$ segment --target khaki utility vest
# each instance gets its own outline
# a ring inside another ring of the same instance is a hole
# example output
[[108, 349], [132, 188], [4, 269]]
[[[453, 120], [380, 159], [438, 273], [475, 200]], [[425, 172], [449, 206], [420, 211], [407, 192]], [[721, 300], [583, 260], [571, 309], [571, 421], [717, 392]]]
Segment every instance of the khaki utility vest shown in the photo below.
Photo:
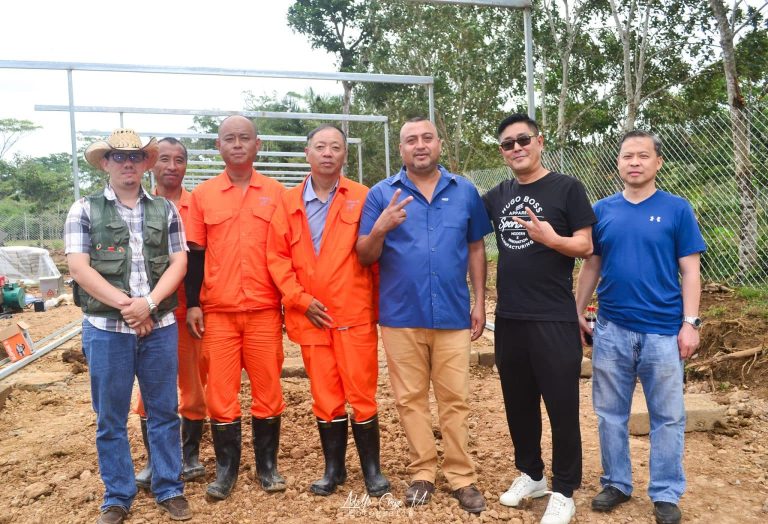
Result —
[[[132, 251], [130, 247], [128, 226], [116, 210], [114, 201], [110, 201], [102, 194], [87, 196], [90, 206], [90, 266], [94, 269], [112, 285], [130, 296], [129, 278], [131, 271]], [[143, 200], [143, 252], [146, 272], [151, 291], [155, 286], [170, 264], [168, 249], [168, 223], [165, 199], [161, 197]], [[75, 294], [76, 302], [87, 315], [117, 319], [122, 318], [119, 310], [103, 303], [89, 295], [78, 285]], [[156, 317], [160, 318], [178, 306], [176, 291], [157, 305]]]

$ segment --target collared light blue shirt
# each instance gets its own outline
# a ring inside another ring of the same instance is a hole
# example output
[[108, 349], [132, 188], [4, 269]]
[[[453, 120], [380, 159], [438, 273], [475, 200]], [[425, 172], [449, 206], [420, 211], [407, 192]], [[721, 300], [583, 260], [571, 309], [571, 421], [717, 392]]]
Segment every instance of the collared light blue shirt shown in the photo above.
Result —
[[338, 186], [338, 179], [329, 194], [327, 201], [323, 202], [317, 195], [314, 190], [311, 175], [306, 184], [302, 195], [315, 253], [319, 254], [321, 242], [325, 224], [330, 206]]
[[466, 279], [468, 267], [468, 244], [480, 240], [493, 230], [475, 185], [463, 177], [451, 173], [439, 165], [440, 177], [430, 203], [420, 192], [408, 177], [404, 167], [399, 173], [376, 184], [368, 194], [361, 218], [359, 236], [370, 234], [376, 220], [388, 205], [397, 189], [402, 189], [399, 201], [413, 195], [413, 201], [406, 206], [407, 218], [402, 224], [387, 234], [379, 260], [380, 276], [380, 304], [379, 321], [382, 326], [437, 329], [468, 329], [470, 325], [470, 310], [469, 291]]

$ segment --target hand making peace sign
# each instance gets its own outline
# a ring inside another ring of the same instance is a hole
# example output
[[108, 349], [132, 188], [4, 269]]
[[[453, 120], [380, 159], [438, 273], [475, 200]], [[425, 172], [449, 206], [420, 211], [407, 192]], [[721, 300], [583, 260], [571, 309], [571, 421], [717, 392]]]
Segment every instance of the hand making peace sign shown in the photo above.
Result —
[[531, 240], [535, 241], [550, 247], [559, 237], [549, 222], [540, 220], [537, 217], [529, 207], [525, 207], [525, 211], [529, 215], [530, 220], [526, 221], [518, 217], [514, 217], [512, 218], [516, 223], [525, 227]]
[[384, 210], [377, 220], [374, 227], [378, 226], [383, 232], [388, 232], [394, 229], [404, 222], [407, 217], [407, 213], [404, 208], [413, 200], [413, 196], [408, 196], [397, 204], [397, 200], [401, 193], [401, 189], [397, 189], [388, 205]]

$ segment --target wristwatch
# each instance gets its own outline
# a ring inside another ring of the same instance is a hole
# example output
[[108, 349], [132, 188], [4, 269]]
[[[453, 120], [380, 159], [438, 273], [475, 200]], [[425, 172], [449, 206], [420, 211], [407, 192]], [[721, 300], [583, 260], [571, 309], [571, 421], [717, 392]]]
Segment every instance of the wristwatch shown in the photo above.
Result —
[[144, 297], [147, 300], [149, 308], [149, 312], [150, 314], [154, 314], [157, 310], [157, 306], [149, 294]]
[[700, 329], [702, 324], [702, 320], [698, 317], [694, 316], [683, 316], [683, 321], [690, 324], [696, 329]]

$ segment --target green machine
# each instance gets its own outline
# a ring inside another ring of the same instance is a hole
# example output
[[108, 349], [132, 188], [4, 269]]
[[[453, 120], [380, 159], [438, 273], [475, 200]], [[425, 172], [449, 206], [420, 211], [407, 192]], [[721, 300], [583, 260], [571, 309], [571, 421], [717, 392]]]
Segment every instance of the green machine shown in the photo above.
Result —
[[5, 282], [2, 287], [2, 312], [17, 311], [22, 311], [26, 305], [25, 296], [25, 289], [17, 283]]

